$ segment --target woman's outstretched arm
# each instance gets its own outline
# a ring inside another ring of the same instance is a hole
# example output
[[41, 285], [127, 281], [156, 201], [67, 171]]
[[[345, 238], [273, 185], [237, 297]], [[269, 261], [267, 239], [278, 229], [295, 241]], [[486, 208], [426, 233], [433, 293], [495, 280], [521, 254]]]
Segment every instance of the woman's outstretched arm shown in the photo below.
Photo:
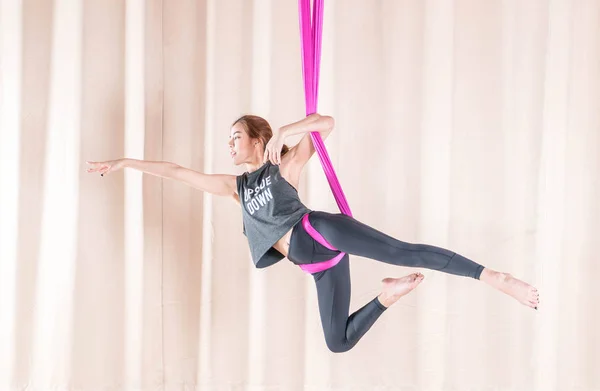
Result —
[[102, 162], [86, 162], [91, 166], [86, 172], [97, 172], [103, 175], [125, 168], [132, 168], [153, 175], [182, 182], [192, 187], [215, 195], [224, 196], [232, 196], [235, 200], [239, 199], [237, 195], [236, 177], [234, 175], [220, 174], [206, 174], [180, 166], [174, 163], [163, 161], [153, 161], [130, 159], [127, 158]]

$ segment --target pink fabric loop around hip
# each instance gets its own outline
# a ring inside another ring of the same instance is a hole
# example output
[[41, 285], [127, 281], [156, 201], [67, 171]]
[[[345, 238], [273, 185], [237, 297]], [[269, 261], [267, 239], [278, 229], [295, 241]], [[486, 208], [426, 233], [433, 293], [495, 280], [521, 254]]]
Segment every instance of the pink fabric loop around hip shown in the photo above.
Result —
[[299, 266], [302, 270], [310, 274], [312, 274], [326, 270], [331, 268], [337, 265], [345, 255], [345, 253], [340, 253], [335, 257], [328, 261], [321, 262], [312, 264], [304, 264]]
[[302, 219], [302, 223], [303, 227], [308, 234], [319, 243], [331, 250], [336, 251], [338, 250], [330, 244], [311, 224], [309, 219], [309, 215], [307, 212]]
[[[304, 271], [311, 274], [326, 270], [333, 267], [338, 264], [343, 257], [346, 254], [342, 252], [330, 260], [312, 264], [303, 264], [298, 266]], [[305, 214], [302, 219], [302, 223], [303, 227], [308, 234], [319, 243], [327, 248], [331, 250], [337, 251], [337, 249], [330, 244], [310, 223], [309, 218], [309, 214]]]

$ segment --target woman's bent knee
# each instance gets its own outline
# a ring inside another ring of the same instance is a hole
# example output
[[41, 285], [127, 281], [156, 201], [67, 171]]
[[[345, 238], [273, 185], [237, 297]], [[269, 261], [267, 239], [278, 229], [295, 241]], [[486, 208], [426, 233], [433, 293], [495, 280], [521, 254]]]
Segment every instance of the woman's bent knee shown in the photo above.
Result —
[[354, 345], [350, 344], [347, 340], [336, 338], [328, 337], [330, 338], [326, 338], [326, 344], [329, 350], [334, 353], [341, 353], [349, 351], [353, 346]]

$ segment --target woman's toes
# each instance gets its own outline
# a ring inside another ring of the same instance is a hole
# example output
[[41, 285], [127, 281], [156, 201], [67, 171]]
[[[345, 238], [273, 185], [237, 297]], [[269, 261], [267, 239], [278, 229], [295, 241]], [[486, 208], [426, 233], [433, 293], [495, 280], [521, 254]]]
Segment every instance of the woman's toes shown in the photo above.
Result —
[[532, 294], [531, 294], [528, 296], [529, 300], [533, 301], [537, 301], [539, 300], [539, 296]]
[[531, 301], [538, 302], [539, 300], [539, 294], [538, 292], [534, 290], [530, 290], [529, 294], [528, 295], [528, 299]]
[[529, 300], [529, 302], [528, 302], [530, 306], [534, 307], [538, 305], [537, 301], [533, 300]]

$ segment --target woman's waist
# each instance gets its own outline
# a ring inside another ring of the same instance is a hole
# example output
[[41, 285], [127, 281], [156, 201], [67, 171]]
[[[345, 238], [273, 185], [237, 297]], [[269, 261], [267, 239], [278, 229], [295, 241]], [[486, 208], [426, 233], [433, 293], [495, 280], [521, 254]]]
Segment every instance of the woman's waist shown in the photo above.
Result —
[[288, 257], [290, 244], [292, 235], [294, 230], [297, 226], [302, 224], [302, 219], [305, 215], [310, 213], [312, 211], [308, 211], [303, 213], [299, 220], [294, 223], [276, 242], [273, 246], [276, 249], [286, 257]]

